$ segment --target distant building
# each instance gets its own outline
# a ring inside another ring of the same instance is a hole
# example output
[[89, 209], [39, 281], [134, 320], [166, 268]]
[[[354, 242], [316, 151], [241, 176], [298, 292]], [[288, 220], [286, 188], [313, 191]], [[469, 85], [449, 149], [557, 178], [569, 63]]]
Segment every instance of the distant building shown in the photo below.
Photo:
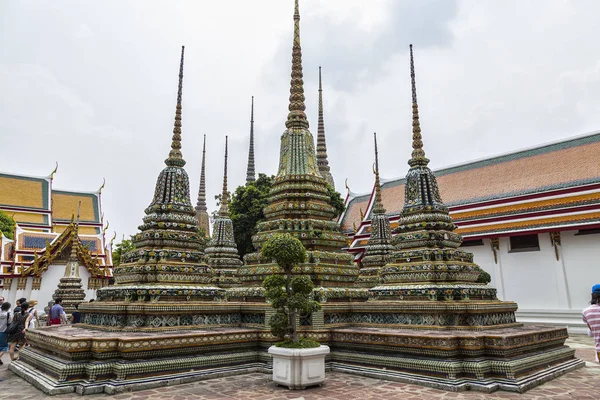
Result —
[[[52, 187], [53, 174], [46, 177], [33, 177], [14, 174], [0, 173], [0, 209], [16, 220], [15, 234], [12, 240], [0, 234], [0, 293], [11, 303], [21, 297], [38, 300], [39, 312], [51, 300], [60, 280], [65, 274], [65, 268], [75, 242], [76, 252], [80, 267], [79, 275], [82, 279], [87, 300], [95, 297], [96, 289], [107, 285], [112, 275], [112, 263], [110, 247], [106, 241], [103, 227], [101, 203], [101, 189], [92, 193], [57, 190]], [[78, 230], [76, 218], [79, 209]]]
[[[581, 310], [589, 303], [591, 285], [600, 281], [600, 131], [589, 134], [500, 156], [463, 164], [435, 171], [442, 197], [464, 239], [463, 246], [475, 255], [475, 262], [492, 275], [492, 285], [498, 289], [498, 298], [515, 300], [520, 306], [517, 316], [520, 321], [566, 325], [572, 330], [581, 331], [585, 328], [580, 317]], [[349, 251], [355, 255], [355, 261], [361, 262], [369, 238], [375, 194], [357, 195], [349, 191], [346, 200], [347, 209], [340, 219], [341, 228], [349, 237]], [[382, 180], [381, 196], [393, 229], [397, 228], [400, 213], [403, 207], [405, 192], [404, 179]]]

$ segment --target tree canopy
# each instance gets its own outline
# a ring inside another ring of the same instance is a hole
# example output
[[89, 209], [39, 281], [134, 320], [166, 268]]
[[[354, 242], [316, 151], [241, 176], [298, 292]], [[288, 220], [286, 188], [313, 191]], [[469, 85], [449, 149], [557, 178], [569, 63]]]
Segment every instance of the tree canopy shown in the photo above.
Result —
[[6, 214], [4, 211], [0, 210], [0, 230], [4, 235], [6, 237], [9, 239], [14, 239], [14, 235], [15, 223], [14, 219]]
[[256, 232], [256, 224], [265, 219], [263, 210], [268, 204], [268, 198], [274, 177], [260, 173], [257, 180], [244, 186], [239, 186], [233, 195], [229, 206], [230, 214], [233, 225], [236, 243], [241, 257], [248, 253], [253, 252], [252, 237]]
[[[275, 177], [260, 173], [256, 181], [249, 183], [244, 186], [239, 186], [233, 194], [231, 200], [229, 207], [231, 218], [233, 225], [235, 238], [239, 254], [242, 257], [246, 254], [254, 251], [252, 240], [252, 236], [257, 233], [256, 226], [258, 222], [265, 220], [263, 210], [269, 203], [269, 196], [273, 181]], [[341, 215], [345, 208], [343, 200], [339, 192], [337, 192], [329, 185], [326, 192], [330, 198], [329, 204], [335, 208], [336, 212], [335, 218]]]
[[117, 244], [115, 248], [112, 253], [113, 266], [116, 267], [120, 265], [121, 261], [121, 255], [135, 249], [135, 247], [131, 239], [124, 239], [121, 243]]

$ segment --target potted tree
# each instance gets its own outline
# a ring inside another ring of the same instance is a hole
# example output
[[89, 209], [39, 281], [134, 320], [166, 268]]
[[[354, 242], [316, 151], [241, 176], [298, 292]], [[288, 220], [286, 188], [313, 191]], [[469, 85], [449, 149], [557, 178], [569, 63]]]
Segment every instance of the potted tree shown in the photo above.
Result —
[[270, 320], [271, 333], [281, 341], [270, 347], [268, 351], [273, 357], [273, 382], [293, 389], [303, 389], [309, 386], [322, 384], [325, 379], [325, 355], [329, 353], [329, 347], [312, 340], [299, 337], [297, 329], [297, 318], [302, 315], [307, 315], [320, 309], [320, 304], [310, 298], [314, 287], [309, 276], [297, 276], [292, 278], [292, 269], [299, 263], [304, 262], [306, 255], [306, 250], [298, 239], [289, 234], [276, 234], [267, 240], [263, 246], [261, 252], [263, 257], [274, 260], [286, 275], [271, 275], [264, 280], [265, 297], [270, 301], [275, 311]]

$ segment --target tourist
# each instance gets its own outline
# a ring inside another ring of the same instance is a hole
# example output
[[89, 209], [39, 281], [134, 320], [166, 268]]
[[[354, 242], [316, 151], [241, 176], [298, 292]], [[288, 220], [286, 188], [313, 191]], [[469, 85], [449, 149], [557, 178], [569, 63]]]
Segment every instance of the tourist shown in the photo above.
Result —
[[9, 354], [12, 361], [16, 361], [17, 359], [14, 354], [16, 349], [17, 345], [22, 346], [25, 344], [26, 340], [25, 334], [26, 330], [25, 323], [27, 319], [27, 312], [29, 308], [29, 304], [27, 302], [23, 302], [20, 306], [21, 310], [19, 313], [15, 313], [13, 317], [12, 323], [17, 325], [16, 331], [8, 335], [9, 349]]
[[35, 307], [38, 303], [37, 300], [30, 300], [29, 305], [30, 305], [30, 309], [29, 309], [26, 323], [25, 327], [26, 326], [28, 330], [33, 330], [37, 328], [38, 326], [38, 316], [37, 311]]
[[3, 302], [0, 308], [0, 365], [4, 364], [1, 359], [5, 352], [8, 351], [8, 335], [6, 331], [10, 322], [10, 310], [11, 304], [7, 302]]
[[63, 308], [61, 304], [63, 300], [60, 298], [56, 298], [55, 303], [52, 307], [50, 311], [49, 321], [49, 325], [54, 325], [67, 324], [66, 315]]
[[5, 301], [4, 297], [0, 296], [0, 307], [4, 302]]
[[21, 311], [21, 304], [26, 302], [26, 298], [21, 298], [16, 300], [16, 306], [13, 312], [15, 314]]
[[596, 361], [598, 362], [600, 358], [600, 284], [597, 284], [592, 287], [591, 305], [584, 310], [583, 311], [583, 320], [587, 325], [591, 333], [591, 336], [594, 337], [595, 342], [596, 356]]
[[75, 307], [75, 310], [72, 314], [72, 324], [76, 324], [81, 322], [80, 321], [81, 316], [79, 310], [78, 312], [78, 308], [79, 304], [77, 303], [73, 306]]

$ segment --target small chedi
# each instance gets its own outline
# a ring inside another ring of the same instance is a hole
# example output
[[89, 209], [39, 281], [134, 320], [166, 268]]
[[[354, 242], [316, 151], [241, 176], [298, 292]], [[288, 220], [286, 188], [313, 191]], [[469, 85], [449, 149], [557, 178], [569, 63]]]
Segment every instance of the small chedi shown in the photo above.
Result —
[[250, 133], [248, 159], [246, 178], [246, 184], [256, 181], [255, 163], [254, 144], [254, 96], [252, 96], [251, 109]]
[[198, 221], [199, 227], [201, 231], [205, 237], [209, 237], [209, 217], [207, 209], [206, 198], [205, 158], [206, 154], [206, 135], [204, 135], [202, 156], [201, 173], [198, 195], [197, 200], [197, 204], [195, 208], [196, 212], [196, 217]]
[[[76, 310], [75, 306], [85, 300], [85, 293], [79, 271], [80, 264], [78, 259], [80, 250], [81, 243], [78, 235], [79, 215], [78, 212], [77, 221], [72, 232], [73, 237], [72, 242], [70, 255], [65, 268], [65, 274], [60, 280], [57, 288], [52, 297], [53, 300], [62, 299], [62, 306], [66, 314], [71, 314]], [[49, 315], [51, 307], [54, 305], [54, 301], [50, 301], [44, 309], [45, 313]]]
[[330, 168], [327, 156], [327, 147], [326, 143], [324, 119], [322, 87], [321, 68], [319, 66], [319, 85], [318, 108], [317, 148], [316, 149], [317, 164], [321, 175], [332, 188], [335, 189], [335, 185], [333, 177], [330, 171]]
[[378, 284], [380, 280], [380, 269], [390, 261], [390, 254], [394, 249], [392, 242], [392, 236], [389, 218], [387, 217], [385, 208], [382, 203], [381, 192], [381, 187], [379, 173], [379, 164], [376, 133], [374, 134], [375, 152], [375, 165], [374, 169], [375, 179], [375, 203], [373, 207], [370, 237], [368, 241], [366, 253], [362, 260], [360, 270], [360, 274], [357, 281], [357, 285], [370, 288]]
[[[521, 392], [584, 365], [564, 343], [568, 335], [565, 327], [525, 326], [515, 321], [516, 302], [497, 300], [495, 289], [477, 281], [481, 273], [471, 254], [459, 249], [461, 240], [442, 200], [424, 152], [418, 110], [412, 47], [410, 64], [413, 106], [413, 149], [406, 181], [405, 203], [397, 236], [390, 247], [388, 226], [380, 199], [373, 212], [381, 225], [373, 233], [369, 255], [361, 270], [354, 264], [352, 255], [342, 250], [347, 242], [333, 219], [334, 209], [328, 202], [326, 178], [319, 171], [314, 144], [305, 113], [298, 0], [295, 0], [291, 90], [286, 130], [282, 136], [279, 168], [262, 223], [253, 239], [257, 252], [245, 256], [246, 263], [239, 268], [228, 232], [226, 174], [223, 199], [206, 263], [200, 242], [198, 222], [189, 197], [189, 184], [181, 152], [181, 99], [183, 71], [183, 50], [181, 60], [174, 134], [166, 168], [160, 173], [153, 200], [134, 240], [137, 249], [123, 256], [123, 263], [114, 272], [116, 285], [98, 290], [98, 302], [81, 304], [82, 325], [43, 327], [27, 334], [31, 344], [9, 368], [47, 393], [112, 393], [156, 387], [226, 375], [272, 370], [268, 349], [276, 340], [267, 327], [275, 312], [266, 301], [262, 281], [267, 277], [285, 272], [270, 257], [262, 257], [258, 250], [276, 234], [286, 233], [298, 239], [306, 250], [305, 260], [291, 268], [291, 276], [309, 275], [315, 285], [313, 295], [322, 307], [298, 318], [298, 336], [319, 342], [332, 349], [326, 361], [327, 369], [451, 390], [510, 391]], [[214, 282], [219, 269], [228, 270], [238, 281], [233, 287], [221, 288]], [[376, 156], [376, 187], [380, 186]]]
[[242, 264], [237, 248], [234, 237], [233, 224], [229, 212], [229, 193], [227, 187], [227, 137], [226, 135], [223, 185], [220, 203], [220, 208], [214, 221], [212, 238], [208, 243], [205, 252], [208, 258], [208, 263], [215, 273], [214, 283], [220, 287], [231, 287], [237, 283], [237, 270]]

